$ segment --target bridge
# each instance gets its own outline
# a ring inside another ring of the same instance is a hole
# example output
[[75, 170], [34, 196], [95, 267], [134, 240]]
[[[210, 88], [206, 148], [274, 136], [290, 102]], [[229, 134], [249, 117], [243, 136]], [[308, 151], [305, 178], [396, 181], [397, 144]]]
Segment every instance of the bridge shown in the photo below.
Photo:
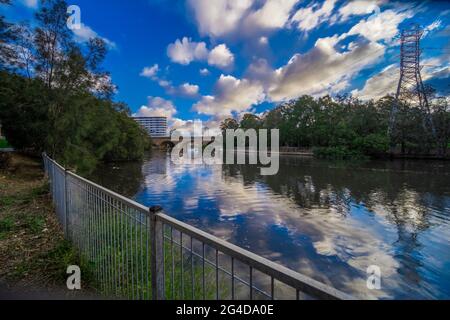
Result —
[[[153, 147], [164, 149], [170, 149], [174, 147], [177, 143], [171, 141], [171, 137], [152, 137], [152, 141]], [[212, 140], [213, 139], [207, 140], [205, 140], [205, 137], [202, 137], [203, 145], [205, 145], [211, 142]], [[194, 140], [194, 137], [191, 137], [192, 141]]]
[[173, 148], [175, 145], [175, 143], [171, 141], [171, 137], [152, 137], [152, 143], [154, 147], [169, 149], [167, 148]]

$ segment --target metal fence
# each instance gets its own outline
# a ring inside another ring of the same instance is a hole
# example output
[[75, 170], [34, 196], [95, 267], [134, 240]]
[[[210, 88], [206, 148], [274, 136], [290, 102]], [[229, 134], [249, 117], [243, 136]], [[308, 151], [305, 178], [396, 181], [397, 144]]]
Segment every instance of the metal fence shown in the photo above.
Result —
[[154, 208], [148, 208], [68, 171], [44, 154], [45, 171], [50, 180], [53, 199], [59, 221], [64, 230], [65, 235], [78, 249], [83, 257], [91, 266], [102, 293], [106, 296], [131, 299], [210, 300], [221, 299], [225, 300], [298, 299], [352, 299], [352, 297], [337, 290], [243, 249], [168, 216]]

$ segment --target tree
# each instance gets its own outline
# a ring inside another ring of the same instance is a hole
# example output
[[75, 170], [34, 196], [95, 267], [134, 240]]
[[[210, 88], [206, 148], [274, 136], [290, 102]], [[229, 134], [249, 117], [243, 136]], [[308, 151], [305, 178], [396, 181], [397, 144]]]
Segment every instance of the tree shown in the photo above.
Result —
[[450, 148], [450, 110], [448, 102], [448, 98], [444, 97], [439, 97], [434, 99], [432, 104], [433, 116], [433, 121], [436, 129], [437, 143], [438, 154], [441, 156], [445, 155], [448, 148]]
[[[14, 58], [7, 61], [12, 67], [0, 72], [0, 116], [7, 138], [16, 148], [38, 153], [45, 151], [64, 165], [80, 172], [88, 172], [94, 169], [99, 162], [106, 160], [134, 160], [142, 158], [145, 150], [149, 145], [149, 138], [136, 122], [129, 117], [129, 108], [122, 103], [114, 103], [111, 99], [115, 90], [106, 71], [102, 70], [101, 65], [107, 53], [105, 41], [94, 37], [85, 46], [73, 42], [72, 34], [66, 26], [67, 12], [67, 4], [61, 0], [45, 0], [36, 15], [38, 25], [33, 31], [25, 25], [9, 25], [0, 30], [3, 48], [12, 48]], [[15, 30], [14, 36], [7, 34], [7, 30]]]
[[249, 114], [249, 113], [244, 115], [240, 123], [240, 128], [245, 129], [243, 130], [254, 129], [260, 129], [262, 125], [262, 123], [261, 119], [257, 116], [253, 114]]
[[[12, 29], [13, 24], [10, 23], [5, 20], [4, 16], [0, 16], [0, 69], [8, 69], [11, 67], [12, 63], [15, 59], [16, 55], [13, 46], [11, 46], [11, 42], [16, 39], [16, 37]], [[0, 5], [9, 5], [11, 4], [10, 0], [0, 0]]]
[[229, 129], [236, 130], [239, 128], [239, 124], [236, 119], [231, 118], [227, 118], [229, 119], [226, 119], [221, 123], [220, 128], [222, 131], [223, 132]]

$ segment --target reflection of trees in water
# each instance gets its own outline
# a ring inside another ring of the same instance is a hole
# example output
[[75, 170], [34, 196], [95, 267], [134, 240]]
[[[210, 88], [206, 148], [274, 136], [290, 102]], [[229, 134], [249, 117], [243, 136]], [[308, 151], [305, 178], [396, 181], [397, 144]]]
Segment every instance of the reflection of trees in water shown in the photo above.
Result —
[[397, 229], [397, 241], [392, 244], [395, 248], [394, 256], [399, 265], [399, 273], [407, 279], [407, 287], [399, 290], [407, 295], [408, 290], [416, 288], [422, 282], [419, 269], [422, 265], [423, 257], [421, 253], [422, 245], [418, 239], [420, 234], [439, 222], [435, 215], [445, 211], [448, 206], [448, 179], [450, 175], [449, 169], [438, 162], [382, 161], [358, 164], [338, 163], [289, 157], [281, 157], [280, 162], [280, 169], [278, 175], [262, 177], [258, 166], [243, 165], [225, 166], [224, 171], [225, 176], [236, 176], [240, 173], [247, 185], [259, 182], [266, 184], [276, 193], [280, 194], [294, 201], [300, 208], [304, 208], [304, 215], [314, 214], [313, 209], [330, 209], [344, 216], [350, 213], [352, 203], [362, 205], [375, 214], [381, 216]]
[[128, 162], [108, 163], [101, 166], [88, 178], [91, 180], [126, 197], [134, 197], [138, 192], [141, 187], [144, 178], [142, 171], [143, 162], [139, 161], [134, 162]]

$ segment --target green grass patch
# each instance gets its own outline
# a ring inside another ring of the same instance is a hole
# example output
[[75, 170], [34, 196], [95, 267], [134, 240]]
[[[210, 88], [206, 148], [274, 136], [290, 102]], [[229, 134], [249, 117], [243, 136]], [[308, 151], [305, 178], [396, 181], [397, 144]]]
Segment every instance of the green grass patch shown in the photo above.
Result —
[[5, 239], [10, 232], [14, 229], [15, 223], [14, 219], [12, 217], [8, 216], [0, 219], [0, 240], [1, 240]]
[[87, 283], [89, 287], [92, 287], [95, 280], [92, 269], [92, 265], [87, 262], [87, 260], [83, 259], [79, 253], [70, 242], [66, 240], [62, 240], [50, 251], [44, 255], [40, 256], [40, 260], [43, 268], [53, 275], [53, 279], [58, 282], [65, 282], [67, 278], [67, 267], [71, 265], [76, 265], [80, 267], [81, 271], [81, 278], [83, 283], [82, 285]]
[[23, 278], [28, 274], [30, 273], [32, 269], [30, 267], [29, 263], [23, 261], [18, 264], [15, 267], [13, 271], [9, 276], [9, 278], [15, 280], [19, 280]]
[[5, 139], [0, 139], [0, 149], [5, 148], [11, 148], [11, 146], [7, 140]]
[[45, 217], [37, 215], [28, 215], [24, 216], [24, 225], [30, 232], [34, 234], [38, 234], [43, 231], [46, 221]]
[[28, 204], [40, 197], [48, 194], [49, 186], [47, 183], [38, 187], [34, 188], [29, 191], [8, 196], [3, 196], [0, 199], [0, 207], [8, 207]]

